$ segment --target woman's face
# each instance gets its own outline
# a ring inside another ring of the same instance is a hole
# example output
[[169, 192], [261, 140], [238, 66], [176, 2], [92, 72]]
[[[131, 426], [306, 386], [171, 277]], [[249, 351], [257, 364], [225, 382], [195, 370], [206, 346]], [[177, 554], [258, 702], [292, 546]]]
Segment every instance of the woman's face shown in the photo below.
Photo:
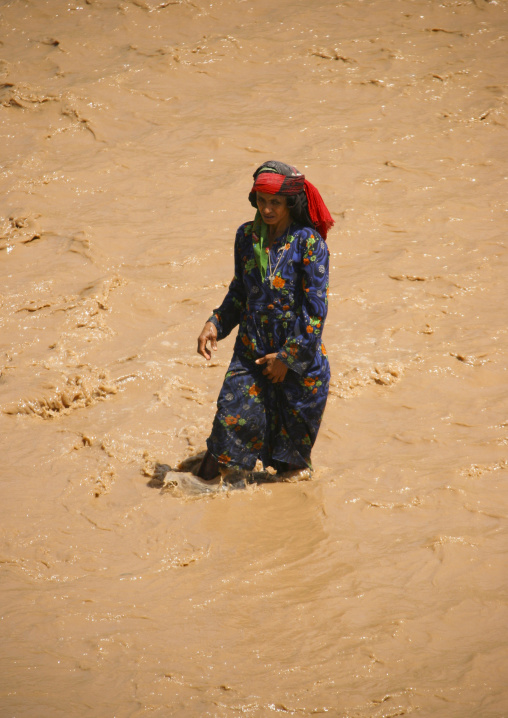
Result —
[[264, 222], [268, 225], [286, 227], [290, 222], [290, 211], [287, 205], [286, 198], [280, 195], [274, 195], [257, 191], [257, 206]]

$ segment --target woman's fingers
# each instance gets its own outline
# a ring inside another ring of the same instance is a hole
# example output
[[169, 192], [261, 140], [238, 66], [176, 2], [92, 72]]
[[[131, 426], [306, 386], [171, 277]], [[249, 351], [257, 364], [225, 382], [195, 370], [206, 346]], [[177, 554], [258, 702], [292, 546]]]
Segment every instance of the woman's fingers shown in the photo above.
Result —
[[198, 345], [197, 349], [198, 353], [207, 359], [210, 359], [211, 356], [206, 346], [207, 341], [207, 337], [204, 331], [203, 331], [198, 338]]
[[205, 338], [200, 335], [198, 339], [198, 346], [197, 350], [198, 354], [202, 355], [205, 359], [209, 360], [211, 357], [211, 355], [206, 346], [206, 338]]
[[[281, 368], [279, 365], [275, 371], [274, 369], [272, 381], [274, 383], [280, 383], [284, 381], [286, 374], [287, 370], [283, 364]], [[278, 363], [281, 364], [283, 363]]]
[[287, 366], [277, 359], [277, 354], [270, 354], [255, 360], [258, 365], [266, 363], [266, 368], [263, 372], [263, 374], [274, 383], [279, 383], [284, 381], [287, 371]]
[[209, 340], [213, 351], [217, 351], [217, 330], [214, 324], [210, 322], [207, 322], [198, 338], [198, 343], [197, 352], [208, 360], [211, 358], [211, 354], [207, 346]]

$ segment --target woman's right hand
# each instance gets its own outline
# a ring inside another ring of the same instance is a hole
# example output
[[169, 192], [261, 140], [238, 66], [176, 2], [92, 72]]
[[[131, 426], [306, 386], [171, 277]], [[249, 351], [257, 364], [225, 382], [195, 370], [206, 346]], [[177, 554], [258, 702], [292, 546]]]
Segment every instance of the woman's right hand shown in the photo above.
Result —
[[210, 341], [211, 349], [216, 352], [217, 348], [217, 327], [211, 322], [206, 322], [206, 323], [201, 333], [198, 338], [198, 343], [197, 352], [208, 360], [211, 358], [211, 353], [207, 346], [208, 341]]

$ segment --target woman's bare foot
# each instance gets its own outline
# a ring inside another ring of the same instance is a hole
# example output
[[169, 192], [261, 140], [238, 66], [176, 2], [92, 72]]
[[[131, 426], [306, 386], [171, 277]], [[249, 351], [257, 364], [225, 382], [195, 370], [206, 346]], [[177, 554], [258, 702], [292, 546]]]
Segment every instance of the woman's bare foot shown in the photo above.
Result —
[[282, 472], [277, 472], [277, 478], [286, 481], [301, 481], [310, 480], [312, 473], [312, 469], [308, 468], [295, 468]]
[[237, 483], [240, 481], [246, 481], [251, 477], [251, 472], [236, 466], [228, 467], [223, 465], [219, 467], [222, 480], [226, 482], [233, 483]]

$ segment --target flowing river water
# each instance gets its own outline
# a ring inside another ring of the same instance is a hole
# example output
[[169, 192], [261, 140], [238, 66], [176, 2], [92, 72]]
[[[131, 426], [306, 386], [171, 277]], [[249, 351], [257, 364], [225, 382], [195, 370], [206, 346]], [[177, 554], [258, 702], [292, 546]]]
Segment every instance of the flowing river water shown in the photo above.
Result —
[[[1, 718], [302, 716], [490, 718], [508, 716], [508, 304], [507, 299], [508, 3], [498, 0], [0, 0], [0, 487], [1, 653], [0, 714]], [[253, 170], [267, 158], [293, 163], [319, 188], [337, 223], [329, 236], [331, 255], [330, 309], [324, 336], [333, 371], [330, 397], [315, 450], [313, 480], [297, 483], [260, 483], [236, 490], [194, 495], [175, 467], [203, 450], [234, 338], [223, 341], [210, 366], [196, 354], [196, 337], [232, 278], [234, 230], [254, 214], [247, 200]]]

